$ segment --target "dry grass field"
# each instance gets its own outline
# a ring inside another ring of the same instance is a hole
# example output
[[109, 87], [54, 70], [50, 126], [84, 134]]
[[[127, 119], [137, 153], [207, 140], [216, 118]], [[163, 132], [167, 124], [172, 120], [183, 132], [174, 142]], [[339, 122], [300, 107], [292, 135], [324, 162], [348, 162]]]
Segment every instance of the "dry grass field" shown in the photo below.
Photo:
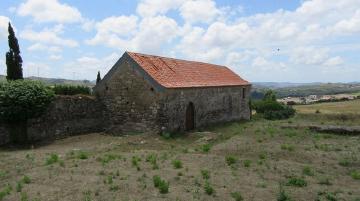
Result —
[[[11, 148], [0, 149], [0, 200], [9, 201], [56, 201], [60, 200], [73, 201], [159, 201], [189, 201], [194, 200], [209, 201], [254, 200], [259, 201], [278, 200], [309, 201], [327, 200], [332, 201], [360, 201], [360, 136], [343, 136], [315, 133], [305, 129], [282, 129], [282, 125], [311, 124], [359, 124], [359, 119], [340, 118], [323, 113], [334, 108], [327, 105], [312, 105], [319, 108], [322, 113], [301, 114], [307, 106], [297, 108], [301, 113], [292, 119], [281, 121], [267, 121], [255, 116], [252, 121], [231, 123], [212, 127], [196, 132], [184, 134], [168, 139], [155, 134], [149, 135], [142, 134], [118, 137], [104, 135], [96, 133], [74, 137], [41, 145], [35, 145], [34, 149], [22, 150]], [[347, 104], [359, 104], [359, 102], [345, 102], [343, 107], [357, 109], [358, 105], [352, 106]]]
[[319, 113], [332, 114], [345, 114], [343, 113], [350, 114], [359, 114], [360, 116], [360, 99], [356, 99], [358, 100], [339, 102], [333, 102], [317, 104], [307, 105], [301, 105], [295, 106], [295, 109], [300, 113], [315, 113], [317, 110], [321, 112]]

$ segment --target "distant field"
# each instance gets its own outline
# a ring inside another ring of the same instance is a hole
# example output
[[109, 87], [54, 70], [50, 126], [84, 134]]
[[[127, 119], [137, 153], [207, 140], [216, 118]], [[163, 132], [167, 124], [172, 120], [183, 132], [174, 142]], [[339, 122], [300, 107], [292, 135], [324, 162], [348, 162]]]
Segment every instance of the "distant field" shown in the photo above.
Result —
[[295, 106], [295, 110], [296, 109], [298, 113], [305, 113], [303, 114], [315, 113], [318, 109], [321, 113], [330, 114], [343, 113], [360, 114], [360, 100], [354, 100], [354, 101], [334, 102], [328, 103], [324, 103], [308, 105], [301, 105]]

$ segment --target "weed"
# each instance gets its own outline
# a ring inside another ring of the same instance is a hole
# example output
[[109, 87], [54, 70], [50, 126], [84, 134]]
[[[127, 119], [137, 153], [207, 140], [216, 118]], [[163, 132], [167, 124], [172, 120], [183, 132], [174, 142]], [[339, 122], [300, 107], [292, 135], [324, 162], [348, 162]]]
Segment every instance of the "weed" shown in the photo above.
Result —
[[117, 185], [111, 185], [109, 189], [111, 191], [118, 191], [119, 190], [119, 186]]
[[259, 154], [259, 159], [264, 160], [266, 159], [266, 153], [264, 152]]
[[288, 194], [286, 193], [282, 187], [280, 187], [280, 191], [277, 197], [277, 201], [292, 201], [292, 200]]
[[211, 147], [211, 145], [209, 144], [205, 144], [201, 146], [201, 148], [202, 152], [207, 153], [210, 151]]
[[160, 176], [156, 175], [152, 177], [154, 178], [153, 179], [154, 187], [158, 188], [160, 193], [163, 194], [165, 194], [169, 192], [169, 182], [167, 182], [164, 180], [162, 180]]
[[102, 163], [102, 165], [105, 165], [114, 160], [119, 159], [122, 157], [114, 154], [106, 154], [102, 157], [97, 158], [97, 162], [98, 161]]
[[5, 171], [1, 171], [0, 169], [0, 178], [2, 178], [6, 177], [8, 173]]
[[282, 150], [293, 151], [295, 150], [293, 149], [295, 149], [293, 145], [287, 144], [282, 144], [281, 147]]
[[84, 194], [84, 199], [82, 200], [87, 201], [92, 201], [91, 196], [91, 191], [89, 190], [87, 191], [86, 191], [82, 194]]
[[152, 168], [155, 169], [159, 169], [159, 167], [157, 163], [157, 155], [155, 154], [151, 154], [146, 157], [146, 162], [148, 162], [152, 164]]
[[31, 182], [31, 180], [29, 176], [25, 175], [22, 179], [22, 182], [26, 184], [30, 184]]
[[20, 197], [20, 201], [29, 201], [28, 196], [25, 192], [22, 192]]
[[107, 178], [106, 183], [109, 184], [113, 184], [113, 177], [110, 175], [108, 175]]
[[356, 180], [360, 180], [360, 171], [354, 170], [350, 173], [350, 174], [353, 179]]
[[310, 176], [314, 176], [314, 171], [310, 168], [312, 167], [306, 166], [302, 169], [304, 170], [302, 171], [304, 175]]
[[175, 169], [179, 169], [183, 167], [182, 164], [183, 163], [179, 160], [173, 160], [172, 162], [173, 166]]
[[135, 167], [139, 168], [139, 163], [141, 160], [141, 158], [137, 156], [133, 156], [132, 159], [132, 165]]
[[207, 170], [201, 170], [201, 174], [203, 179], [209, 179], [210, 177], [210, 172]]
[[350, 165], [350, 160], [348, 158], [344, 158], [340, 160], [338, 164], [345, 167], [349, 167]]
[[21, 192], [23, 187], [23, 186], [22, 182], [17, 182], [16, 185], [16, 190], [17, 192]]
[[210, 183], [207, 181], [205, 181], [204, 189], [206, 193], [206, 194], [211, 195], [214, 193], [214, 190]]
[[12, 189], [11, 185], [7, 184], [5, 188], [1, 191], [0, 192], [0, 201], [2, 201], [6, 196], [11, 194]]
[[232, 191], [231, 196], [235, 201], [243, 201], [244, 200], [240, 192], [233, 192]]
[[247, 168], [251, 166], [252, 161], [250, 160], [247, 160], [243, 161], [244, 168], [245, 166]]
[[55, 153], [54, 153], [50, 154], [50, 155], [46, 160], [46, 165], [51, 165], [58, 162], [59, 160], [59, 156]]
[[79, 159], [83, 160], [88, 159], [88, 153], [83, 151], [81, 151], [78, 153], [78, 157], [77, 155], [78, 159]]
[[295, 177], [290, 177], [287, 183], [288, 187], [289, 186], [304, 187], [307, 186], [307, 182], [304, 179]]
[[237, 159], [233, 156], [229, 156], [231, 155], [227, 156], [226, 155], [225, 160], [228, 166], [230, 166], [236, 163], [237, 161]]

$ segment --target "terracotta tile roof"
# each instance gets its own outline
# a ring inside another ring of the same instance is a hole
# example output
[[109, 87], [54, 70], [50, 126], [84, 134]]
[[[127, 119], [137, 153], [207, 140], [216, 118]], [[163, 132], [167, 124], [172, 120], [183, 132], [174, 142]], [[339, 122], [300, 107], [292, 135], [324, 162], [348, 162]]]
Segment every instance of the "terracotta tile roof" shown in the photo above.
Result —
[[126, 53], [133, 59], [156, 81], [161, 85], [167, 88], [178, 88], [201, 87], [228, 86], [234, 86], [249, 85], [249, 82], [246, 81], [226, 67], [217, 65], [199, 62], [182, 60], [170, 58], [163, 57], [130, 52]]

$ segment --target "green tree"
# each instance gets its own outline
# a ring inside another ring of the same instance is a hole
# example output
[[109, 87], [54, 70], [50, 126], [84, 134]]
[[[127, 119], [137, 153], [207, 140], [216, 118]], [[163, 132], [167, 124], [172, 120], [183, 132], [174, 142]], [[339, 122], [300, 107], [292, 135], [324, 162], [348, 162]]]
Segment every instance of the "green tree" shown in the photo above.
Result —
[[273, 90], [270, 90], [266, 91], [266, 92], [263, 99], [265, 101], [276, 101], [276, 94]]
[[17, 80], [15, 81], [0, 82], [0, 121], [5, 122], [8, 128], [12, 142], [18, 144], [25, 144], [28, 142], [27, 129], [27, 120], [33, 118], [40, 116], [45, 111], [49, 104], [52, 100], [54, 96], [54, 92], [41, 83], [40, 82], [25, 80]]
[[16, 39], [15, 33], [10, 23], [10, 21], [8, 27], [9, 37], [8, 35], [9, 50], [6, 54], [6, 55], [7, 75], [7, 77], [6, 75], [7, 80], [14, 80], [23, 79], [22, 64], [22, 59], [20, 55], [20, 50], [17, 38]]
[[97, 85], [101, 80], [100, 71], [98, 71], [96, 82]]

